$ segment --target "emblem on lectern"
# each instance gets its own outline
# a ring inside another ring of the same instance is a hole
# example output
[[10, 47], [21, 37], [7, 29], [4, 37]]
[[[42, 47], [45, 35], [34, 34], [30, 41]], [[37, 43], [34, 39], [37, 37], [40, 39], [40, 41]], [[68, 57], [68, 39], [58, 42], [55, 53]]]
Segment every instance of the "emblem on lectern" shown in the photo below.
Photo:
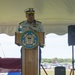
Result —
[[38, 44], [38, 36], [35, 32], [30, 30], [31, 31], [27, 31], [22, 34], [21, 39], [21, 43], [24, 48], [29, 49], [35, 48]]

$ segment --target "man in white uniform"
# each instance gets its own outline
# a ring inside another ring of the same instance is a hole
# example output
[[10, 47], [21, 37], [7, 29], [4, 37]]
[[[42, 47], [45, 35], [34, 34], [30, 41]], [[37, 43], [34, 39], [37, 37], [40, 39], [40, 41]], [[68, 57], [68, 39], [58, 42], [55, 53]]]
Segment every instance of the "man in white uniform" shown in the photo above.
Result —
[[[27, 20], [20, 22], [19, 25], [18, 30], [19, 28], [18, 32], [22, 31], [23, 32], [30, 30], [36, 31], [39, 32], [44, 32], [44, 30], [41, 22], [35, 20], [35, 10], [33, 8], [29, 8], [25, 10], [25, 12]], [[39, 46], [39, 68], [41, 64], [41, 48]], [[39, 69], [39, 75], [40, 75], [40, 67]], [[23, 29], [20, 29], [21, 28]], [[21, 51], [22, 51], [22, 50], [21, 49]]]

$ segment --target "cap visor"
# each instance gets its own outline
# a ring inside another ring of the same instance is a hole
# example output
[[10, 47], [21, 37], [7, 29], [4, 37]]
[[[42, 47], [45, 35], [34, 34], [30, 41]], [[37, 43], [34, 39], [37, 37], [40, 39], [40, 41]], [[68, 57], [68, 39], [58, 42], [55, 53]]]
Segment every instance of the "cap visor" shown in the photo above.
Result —
[[28, 14], [34, 14], [34, 12], [25, 12]]

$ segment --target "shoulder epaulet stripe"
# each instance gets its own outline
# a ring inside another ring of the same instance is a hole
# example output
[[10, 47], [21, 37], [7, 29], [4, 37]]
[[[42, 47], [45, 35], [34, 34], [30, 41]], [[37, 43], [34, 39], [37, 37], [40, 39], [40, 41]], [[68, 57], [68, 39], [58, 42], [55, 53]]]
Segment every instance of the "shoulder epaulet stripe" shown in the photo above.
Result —
[[23, 21], [18, 24], [20, 24], [26, 22], [24, 21]]
[[40, 23], [42, 22], [39, 21], [35, 21]]

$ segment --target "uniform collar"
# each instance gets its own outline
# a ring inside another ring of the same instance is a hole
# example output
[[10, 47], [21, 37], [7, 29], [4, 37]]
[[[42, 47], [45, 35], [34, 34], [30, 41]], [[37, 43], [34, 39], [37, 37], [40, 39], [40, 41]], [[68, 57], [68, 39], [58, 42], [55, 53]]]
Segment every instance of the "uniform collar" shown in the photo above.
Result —
[[[36, 21], [35, 19], [32, 23], [32, 24], [35, 23], [36, 23]], [[26, 19], [25, 25], [26, 24], [29, 23]]]

